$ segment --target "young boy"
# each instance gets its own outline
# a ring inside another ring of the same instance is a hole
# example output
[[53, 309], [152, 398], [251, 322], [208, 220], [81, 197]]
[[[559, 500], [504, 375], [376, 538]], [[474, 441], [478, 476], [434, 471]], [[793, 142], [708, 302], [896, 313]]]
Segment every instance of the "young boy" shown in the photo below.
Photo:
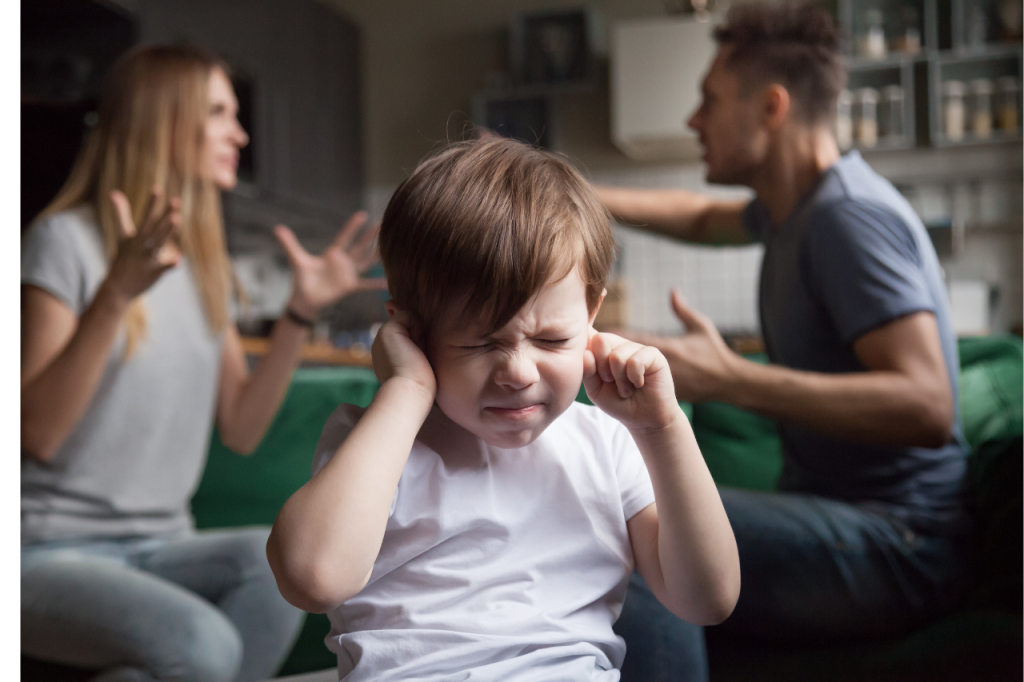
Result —
[[[718, 624], [730, 614], [739, 593], [739, 565], [733, 532], [686, 418], [676, 400], [669, 368], [659, 351], [592, 329], [615, 246], [607, 215], [590, 187], [577, 172], [559, 158], [511, 140], [456, 144], [420, 165], [395, 193], [386, 210], [380, 234], [381, 255], [393, 298], [371, 353], [381, 388], [366, 410], [343, 404], [328, 421], [316, 450], [313, 478], [285, 504], [272, 530], [267, 552], [283, 596], [302, 610], [329, 613], [333, 628], [327, 644], [338, 654], [340, 677], [346, 680], [618, 680], [626, 646], [613, 632], [634, 566], [663, 605], [693, 624]], [[597, 408], [574, 403], [581, 381]]]

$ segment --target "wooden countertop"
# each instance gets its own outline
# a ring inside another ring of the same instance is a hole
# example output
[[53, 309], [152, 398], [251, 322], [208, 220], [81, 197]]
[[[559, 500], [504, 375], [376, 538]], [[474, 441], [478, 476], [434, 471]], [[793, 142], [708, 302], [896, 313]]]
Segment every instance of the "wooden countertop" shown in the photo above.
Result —
[[[301, 361], [332, 365], [340, 365], [370, 367], [372, 362], [369, 350], [349, 349], [337, 348], [329, 344], [317, 343], [305, 343], [301, 349], [300, 356]], [[267, 353], [269, 348], [269, 340], [265, 338], [253, 337], [241, 337], [243, 351], [248, 355], [261, 357]]]

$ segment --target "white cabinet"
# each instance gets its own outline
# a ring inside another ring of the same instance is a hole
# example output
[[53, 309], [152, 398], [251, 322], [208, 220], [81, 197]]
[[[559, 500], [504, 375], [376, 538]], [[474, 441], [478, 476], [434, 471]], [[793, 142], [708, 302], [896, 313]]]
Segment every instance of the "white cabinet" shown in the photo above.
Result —
[[717, 18], [702, 22], [692, 18], [660, 18], [623, 21], [612, 26], [610, 52], [612, 141], [630, 158], [638, 160], [695, 160], [700, 158], [700, 150], [694, 133], [685, 124], [700, 103], [700, 83], [716, 51], [716, 45], [711, 34]]

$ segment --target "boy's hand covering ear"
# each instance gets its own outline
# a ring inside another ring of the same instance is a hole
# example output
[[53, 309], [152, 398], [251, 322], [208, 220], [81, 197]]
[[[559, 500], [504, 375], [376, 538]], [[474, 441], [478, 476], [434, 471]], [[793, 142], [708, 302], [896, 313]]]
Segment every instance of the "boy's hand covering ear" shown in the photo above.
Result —
[[374, 340], [371, 351], [373, 369], [381, 384], [392, 378], [401, 377], [412, 381], [426, 389], [433, 397], [436, 393], [436, 380], [432, 368], [421, 347], [421, 331], [412, 314], [407, 311], [398, 309], [391, 300], [388, 304], [389, 320], [380, 327]]
[[590, 400], [601, 409], [621, 422], [629, 429], [660, 429], [672, 423], [681, 412], [675, 396], [672, 378], [666, 359], [656, 348], [639, 344], [609, 333], [598, 333], [591, 327], [588, 347], [584, 354], [584, 384]]

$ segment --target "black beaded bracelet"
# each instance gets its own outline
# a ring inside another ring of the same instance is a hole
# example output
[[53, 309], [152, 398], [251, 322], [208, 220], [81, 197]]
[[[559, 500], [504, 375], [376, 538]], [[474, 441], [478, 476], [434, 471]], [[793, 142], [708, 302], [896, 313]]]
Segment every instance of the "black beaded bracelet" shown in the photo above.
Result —
[[285, 311], [286, 315], [291, 321], [300, 326], [312, 329], [315, 325], [315, 321], [305, 317], [297, 313], [289, 307]]

